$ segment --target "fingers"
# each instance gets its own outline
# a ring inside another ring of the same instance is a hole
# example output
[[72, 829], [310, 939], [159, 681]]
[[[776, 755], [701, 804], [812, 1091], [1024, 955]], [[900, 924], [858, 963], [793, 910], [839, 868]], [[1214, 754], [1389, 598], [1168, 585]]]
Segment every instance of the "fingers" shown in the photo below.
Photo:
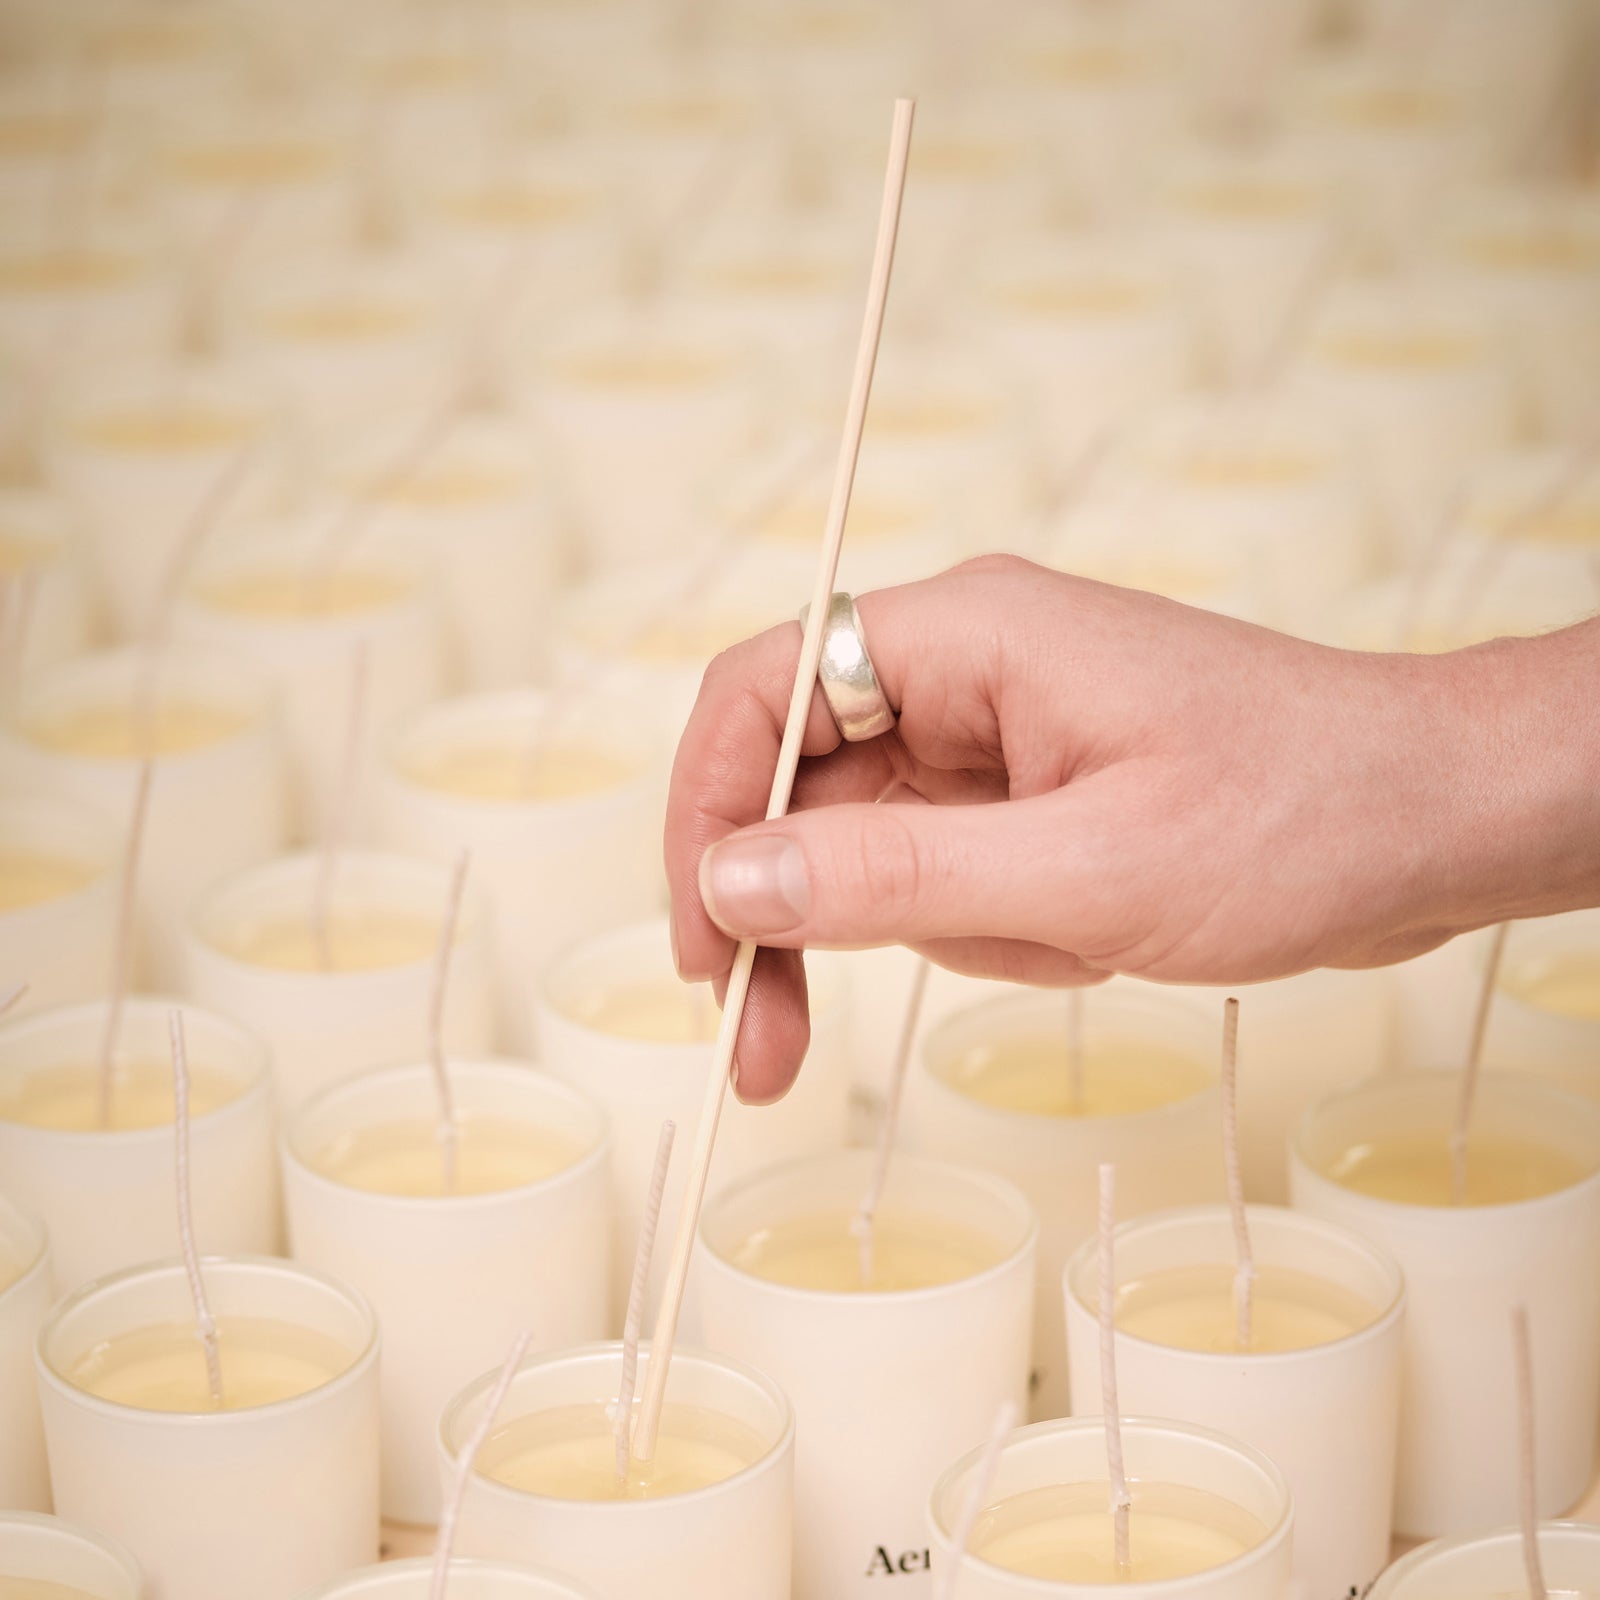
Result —
[[733, 1088], [740, 1101], [751, 1105], [768, 1105], [781, 1098], [792, 1087], [810, 1042], [807, 981], [802, 957], [799, 951], [760, 949], [757, 953], [735, 1052]]
[[990, 938], [936, 939], [914, 946], [920, 954], [944, 969], [963, 975], [1042, 987], [1068, 988], [1093, 986], [1109, 980], [1113, 973], [1087, 965], [1081, 957], [1049, 945], [1019, 940]]

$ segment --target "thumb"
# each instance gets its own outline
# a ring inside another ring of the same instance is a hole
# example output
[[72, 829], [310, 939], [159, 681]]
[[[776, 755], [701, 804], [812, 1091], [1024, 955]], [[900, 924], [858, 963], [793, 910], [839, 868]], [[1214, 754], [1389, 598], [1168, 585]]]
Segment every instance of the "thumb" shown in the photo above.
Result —
[[974, 936], [1024, 939], [1073, 948], [1066, 917], [1087, 866], [1072, 839], [1060, 793], [1028, 800], [963, 806], [864, 804], [828, 806], [737, 831], [708, 847], [699, 862], [699, 887], [708, 915], [727, 935], [780, 947], [906, 943]]

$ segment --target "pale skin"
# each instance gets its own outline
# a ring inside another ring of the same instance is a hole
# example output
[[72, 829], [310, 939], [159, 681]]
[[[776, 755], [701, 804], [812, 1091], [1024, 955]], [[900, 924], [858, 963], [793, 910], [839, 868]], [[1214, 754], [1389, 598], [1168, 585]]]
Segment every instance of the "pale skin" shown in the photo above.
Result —
[[997, 555], [918, 583], [857, 597], [863, 629], [899, 726], [878, 740], [845, 745], [819, 691], [813, 698], [791, 815], [769, 824], [763, 818], [801, 639], [797, 624], [781, 625], [722, 654], [709, 668], [675, 762], [664, 837], [676, 960], [684, 978], [724, 983], [740, 937], [762, 947], [736, 1055], [735, 1092], [752, 1104], [777, 1100], [794, 1081], [809, 1033], [801, 949], [906, 943], [953, 970], [1052, 986], [1087, 985], [1119, 972], [1172, 982], [1239, 985], [1324, 966], [1368, 967], [1400, 960], [1487, 924], [1600, 903], [1600, 618], [1537, 638], [1501, 640], [1440, 656], [1340, 652], [1163, 600]]

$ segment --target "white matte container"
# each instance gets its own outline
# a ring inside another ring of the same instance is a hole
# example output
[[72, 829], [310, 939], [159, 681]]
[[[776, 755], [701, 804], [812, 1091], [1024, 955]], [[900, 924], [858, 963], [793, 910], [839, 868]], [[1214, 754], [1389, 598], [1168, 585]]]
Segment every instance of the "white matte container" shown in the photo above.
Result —
[[8, 1580], [61, 1585], [74, 1596], [83, 1595], [89, 1600], [143, 1600], [145, 1592], [142, 1576], [132, 1556], [120, 1545], [100, 1534], [48, 1515], [25, 1511], [0, 1511], [0, 1585], [8, 1585]]
[[[530, 1494], [474, 1474], [462, 1503], [457, 1548], [463, 1555], [512, 1560], [537, 1559], [586, 1583], [606, 1600], [789, 1600], [791, 1568], [794, 1418], [788, 1399], [768, 1377], [726, 1357], [679, 1346], [674, 1351], [666, 1394], [668, 1406], [684, 1404], [722, 1412], [758, 1434], [768, 1449], [745, 1470], [709, 1488], [653, 1499], [592, 1503]], [[522, 1366], [499, 1413], [503, 1423], [537, 1410], [615, 1400], [621, 1378], [621, 1346], [613, 1342], [547, 1356]], [[466, 1387], [447, 1407], [440, 1423], [441, 1466], [446, 1482], [454, 1477], [457, 1455], [498, 1375], [488, 1372]], [[641, 1374], [648, 1369], [649, 1345], [640, 1345]]]
[[285, 1132], [283, 1151], [286, 1206], [292, 1257], [353, 1285], [371, 1301], [383, 1326], [383, 1510], [387, 1519], [412, 1524], [434, 1524], [441, 1508], [435, 1444], [439, 1414], [451, 1396], [501, 1354], [521, 1328], [532, 1329], [537, 1352], [568, 1347], [604, 1336], [609, 1292], [608, 1135], [601, 1112], [569, 1087], [519, 1061], [451, 1060], [448, 1067], [457, 1113], [479, 1122], [503, 1119], [568, 1138], [578, 1150], [573, 1164], [541, 1181], [487, 1193], [434, 1198], [377, 1193], [345, 1184], [318, 1168], [318, 1153], [365, 1128], [414, 1119], [430, 1124], [439, 1112], [431, 1065], [396, 1066], [338, 1084], [305, 1103]]
[[[1595, 1100], [1600, 1100], [1600, 911], [1581, 911], [1513, 924], [1509, 937], [1484, 1042], [1484, 1064], [1492, 1070], [1528, 1073]], [[1594, 1017], [1575, 1016], [1538, 1003], [1518, 990], [1518, 977], [1535, 978], [1541, 969], [1565, 957], [1592, 961], [1597, 1002]]]
[[120, 1539], [134, 1553], [160, 1600], [278, 1600], [376, 1559], [378, 1551], [378, 1328], [370, 1307], [350, 1289], [292, 1263], [264, 1258], [205, 1258], [203, 1268], [212, 1310], [219, 1317], [263, 1317], [307, 1327], [344, 1345], [353, 1365], [327, 1383], [293, 1399], [242, 1410], [205, 1413], [156, 1412], [104, 1401], [76, 1387], [63, 1374], [99, 1342], [146, 1326], [192, 1320], [193, 1307], [181, 1261], [158, 1263], [100, 1279], [58, 1304], [39, 1337], [37, 1367], [56, 1509]]
[[[527, 1566], [453, 1558], [449, 1566], [448, 1593], [450, 1600], [595, 1600], [594, 1592], [557, 1573]], [[297, 1600], [430, 1600], [434, 1562], [430, 1557], [388, 1562], [351, 1573]]]
[[[626, 926], [580, 944], [548, 969], [536, 994], [536, 1026], [541, 1064], [603, 1106], [611, 1125], [612, 1265], [611, 1328], [620, 1334], [660, 1124], [670, 1117], [675, 1123], [678, 1155], [670, 1170], [662, 1208], [669, 1227], [687, 1186], [690, 1162], [715, 1053], [714, 1041], [670, 1042], [628, 1036], [588, 1018], [587, 1005], [609, 994], [625, 995], [629, 984], [677, 984], [664, 919]], [[812, 1041], [796, 1084], [778, 1106], [743, 1106], [729, 1086], [722, 1109], [710, 1182], [712, 1190], [786, 1160], [842, 1149], [849, 1128], [851, 1067], [846, 1037], [847, 1015], [838, 990], [823, 979], [812, 988]], [[654, 1314], [666, 1275], [669, 1251], [659, 1250], [654, 1257], [646, 1316]], [[711, 1020], [718, 1016], [708, 986], [697, 990]], [[691, 1273], [690, 1304], [699, 1290]]]
[[[375, 781], [375, 835], [383, 845], [451, 862], [464, 846], [472, 851], [475, 880], [484, 886], [492, 907], [495, 971], [501, 999], [501, 1030], [509, 1044], [526, 1053], [535, 1045], [528, 996], [548, 962], [576, 940], [656, 910], [662, 897], [660, 796], [653, 775], [656, 741], [638, 725], [637, 710], [579, 690], [557, 699], [538, 691], [508, 691], [450, 701], [423, 711], [397, 732]], [[413, 776], [412, 766], [487, 747], [536, 752], [544, 743], [592, 748], [622, 763], [617, 781], [561, 799], [483, 799], [434, 787]]]
[[[287, 756], [296, 799], [296, 837], [320, 841], [333, 821], [347, 760], [355, 666], [360, 651], [365, 661], [364, 702], [347, 837], [363, 838], [368, 831], [371, 773], [386, 737], [401, 719], [438, 697], [444, 686], [442, 621], [429, 571], [417, 552], [402, 541], [355, 539], [339, 530], [345, 511], [336, 504], [321, 517], [286, 525], [265, 523], [220, 546], [195, 570], [176, 607], [174, 623], [178, 638], [250, 661], [281, 698]], [[347, 573], [385, 588], [365, 603], [309, 615], [259, 612], [227, 602], [234, 585], [319, 574], [324, 571]]]
[[[0, 1506], [44, 1512], [50, 1505], [50, 1489], [43, 1433], [33, 1375], [33, 1345], [52, 1301], [49, 1242], [43, 1226], [0, 1194], [0, 1252], [16, 1272], [0, 1289]], [[0, 1583], [7, 1573], [7, 1541], [4, 1521], [0, 1519]]]
[[[4, 1095], [22, 1080], [63, 1065], [80, 1066], [97, 1061], [105, 1024], [105, 1001], [92, 1001], [0, 1024], [0, 1170], [7, 1192], [42, 1218], [52, 1235], [52, 1280], [58, 1293], [72, 1291], [93, 1278], [176, 1253], [178, 1241], [172, 1124], [121, 1130], [43, 1128], [4, 1117]], [[228, 1079], [230, 1099], [191, 1118], [190, 1179], [199, 1249], [213, 1253], [270, 1254], [280, 1243], [278, 1170], [275, 1157], [274, 1098], [268, 1053], [259, 1039], [227, 1018], [174, 999], [143, 996], [124, 1003], [116, 1058], [119, 1063], [170, 1060], [169, 1011], [182, 1009], [190, 1066]]]
[[1600, 1405], [1600, 1106], [1529, 1078], [1485, 1074], [1477, 1091], [1476, 1125], [1543, 1145], [1579, 1163], [1587, 1175], [1570, 1187], [1520, 1203], [1460, 1208], [1405, 1205], [1356, 1193], [1325, 1176], [1328, 1165], [1368, 1139], [1412, 1132], [1448, 1133], [1460, 1088], [1453, 1074], [1425, 1073], [1387, 1076], [1330, 1097], [1306, 1113], [1291, 1150], [1291, 1192], [1296, 1209], [1344, 1226], [1392, 1252], [1406, 1274], [1407, 1292], [1395, 1525], [1411, 1538], [1451, 1534], [1502, 1522], [1518, 1508], [1518, 1438], [1510, 1314], [1517, 1303], [1527, 1308], [1538, 1382], [1538, 1484], [1540, 1514], [1555, 1514], [1573, 1505], [1591, 1483], [1596, 1457], [1595, 1414]]
[[1013, 1033], [1032, 1038], [1066, 1028], [1065, 1004], [1059, 992], [1019, 991], [954, 1012], [928, 1033], [907, 1082], [901, 1139], [906, 1150], [989, 1169], [1019, 1186], [1040, 1218], [1035, 1309], [1033, 1414], [1040, 1419], [1066, 1415], [1070, 1401], [1061, 1276], [1070, 1254], [1095, 1230], [1098, 1200], [1094, 1175], [1100, 1162], [1117, 1164], [1119, 1213], [1126, 1217], [1180, 1205], [1222, 1200], [1224, 1183], [1218, 1127], [1220, 1097], [1214, 1080], [1218, 1046], [1217, 1020], [1203, 1016], [1188, 1002], [1144, 988], [1089, 993], [1084, 1008], [1084, 1038], [1092, 1050], [1097, 1039], [1148, 1040], [1180, 1051], [1206, 1066], [1212, 1081], [1195, 1094], [1149, 1111], [1114, 1117], [1070, 1117], [1032, 1114], [986, 1105], [957, 1091], [940, 1072], [975, 1049]]
[[124, 843], [110, 820], [90, 806], [53, 797], [17, 793], [0, 796], [0, 847], [8, 853], [35, 853], [82, 863], [93, 870], [89, 880], [73, 892], [0, 912], [0, 970], [9, 982], [27, 982], [28, 988], [8, 1013], [15, 1017], [103, 992], [112, 980], [119, 873]]
[[[1021, 1192], [991, 1175], [898, 1155], [891, 1166], [878, 1214], [946, 1223], [994, 1242], [993, 1263], [948, 1284], [897, 1292], [839, 1293], [780, 1285], [739, 1268], [731, 1258], [753, 1234], [817, 1212], [853, 1211], [867, 1191], [875, 1158], [871, 1151], [848, 1151], [773, 1168], [721, 1192], [702, 1214], [697, 1250], [702, 1342], [773, 1375], [790, 1399], [797, 1417], [794, 1593], [798, 1600], [869, 1600], [878, 1590], [871, 1571], [880, 1548], [894, 1560], [923, 1548], [927, 1492], [935, 1465], [982, 1441], [1001, 1403], [1026, 1404], [1030, 1365], [1037, 1220]], [[896, 1592], [918, 1596], [932, 1594], [926, 1563], [899, 1568], [911, 1576]]]
[[[1350, 1231], [1277, 1207], [1252, 1206], [1248, 1215], [1256, 1265], [1303, 1271], [1360, 1297], [1377, 1313], [1373, 1323], [1337, 1341], [1277, 1354], [1219, 1353], [1178, 1348], [1118, 1331], [1116, 1345], [1119, 1402], [1134, 1415], [1169, 1417], [1227, 1433], [1264, 1453], [1284, 1473], [1294, 1500], [1294, 1595], [1304, 1600], [1364, 1591], [1388, 1560], [1399, 1422], [1404, 1283], [1395, 1260]], [[1116, 1231], [1117, 1284], [1184, 1267], [1233, 1264], [1234, 1246], [1230, 1213], [1224, 1207], [1194, 1207], [1123, 1223]], [[1087, 1241], [1068, 1264], [1064, 1278], [1074, 1417], [1101, 1414], [1097, 1241]]]
[[[279, 1106], [286, 1117], [317, 1090], [370, 1068], [413, 1060], [426, 1042], [437, 949], [402, 964], [350, 971], [290, 971], [244, 960], [229, 952], [228, 944], [247, 929], [310, 914], [319, 862], [314, 855], [294, 855], [270, 861], [221, 883], [193, 915], [184, 953], [185, 990], [201, 1003], [240, 1020], [266, 1040], [272, 1051]], [[450, 886], [450, 870], [425, 860], [376, 852], [346, 851], [339, 858], [332, 898], [333, 909], [352, 908], [442, 923]], [[493, 1045], [492, 998], [482, 891], [469, 876], [450, 963], [443, 1019], [444, 1044], [453, 1057], [488, 1053]]]
[[[1501, 1600], [1526, 1593], [1527, 1578], [1520, 1527], [1430, 1543], [1395, 1563], [1370, 1591], [1366, 1600]], [[1600, 1527], [1572, 1522], [1545, 1522], [1538, 1530], [1538, 1547], [1545, 1580], [1552, 1596], [1586, 1596], [1600, 1591]]]
[[[952, 1590], [952, 1600], [1093, 1600], [1114, 1594], [1124, 1600], [1286, 1600], [1290, 1578], [1293, 1515], [1289, 1490], [1279, 1469], [1261, 1453], [1224, 1436], [1186, 1424], [1123, 1417], [1122, 1430], [1127, 1476], [1131, 1481], [1150, 1480], [1203, 1490], [1233, 1503], [1256, 1518], [1268, 1531], [1263, 1543], [1223, 1566], [1187, 1578], [1109, 1585], [1056, 1582], [1013, 1574], [969, 1554], [963, 1559]], [[1099, 1417], [1039, 1423], [1013, 1432], [1002, 1447], [985, 1504], [1057, 1484], [1108, 1481], [1104, 1427]], [[951, 1531], [963, 1505], [983, 1447], [979, 1447], [946, 1470], [933, 1489], [928, 1516], [935, 1570], [954, 1559]]]
[[[287, 796], [276, 707], [265, 686], [238, 660], [210, 652], [172, 650], [164, 654], [153, 676], [157, 694], [167, 701], [224, 709], [239, 716], [241, 726], [212, 744], [155, 757], [140, 863], [138, 900], [141, 967], [148, 981], [165, 987], [177, 984], [182, 923], [199, 897], [218, 879], [282, 848], [287, 830]], [[79, 800], [96, 808], [126, 836], [142, 761], [126, 756], [105, 757], [46, 747], [27, 733], [32, 723], [99, 707], [131, 708], [148, 669], [142, 651], [118, 650], [78, 658], [45, 671], [21, 694], [16, 711], [0, 732], [0, 784]]]

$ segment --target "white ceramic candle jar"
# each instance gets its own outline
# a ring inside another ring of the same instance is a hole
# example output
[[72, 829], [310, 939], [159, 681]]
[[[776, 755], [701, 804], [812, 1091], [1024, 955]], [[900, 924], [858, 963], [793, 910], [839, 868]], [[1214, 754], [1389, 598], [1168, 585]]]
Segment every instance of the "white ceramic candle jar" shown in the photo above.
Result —
[[[50, 1504], [49, 1480], [36, 1390], [33, 1378], [33, 1347], [52, 1298], [49, 1244], [43, 1226], [0, 1196], [0, 1506], [44, 1511]], [[5, 1525], [0, 1521], [0, 1582], [7, 1574]]]
[[[730, 1359], [679, 1347], [673, 1355], [654, 1469], [634, 1463], [626, 1496], [617, 1498], [610, 1416], [620, 1385], [622, 1347], [611, 1343], [548, 1356], [524, 1366], [515, 1378], [463, 1498], [457, 1548], [465, 1555], [539, 1562], [571, 1574], [605, 1600], [783, 1600], [790, 1594], [794, 1421], [788, 1400], [770, 1379]], [[440, 1424], [443, 1472], [453, 1477], [458, 1453], [496, 1378], [486, 1373], [450, 1402]], [[498, 1475], [540, 1484], [545, 1493], [514, 1486]], [[642, 1479], [653, 1485], [642, 1493], [632, 1489]]]
[[[1389, 1558], [1400, 1395], [1404, 1292], [1401, 1271], [1392, 1258], [1349, 1231], [1276, 1207], [1251, 1207], [1248, 1216], [1257, 1273], [1251, 1348], [1238, 1349], [1233, 1291], [1235, 1248], [1230, 1215], [1224, 1207], [1195, 1207], [1125, 1223], [1117, 1230], [1115, 1251], [1119, 1328], [1115, 1340], [1119, 1402], [1131, 1415], [1170, 1417], [1223, 1431], [1266, 1454], [1284, 1473], [1295, 1504], [1294, 1573], [1305, 1600], [1364, 1591]], [[1074, 1417], [1098, 1415], [1101, 1409], [1097, 1243], [1089, 1240], [1068, 1263], [1064, 1281]]]
[[1600, 1106], [1528, 1078], [1485, 1075], [1479, 1086], [1467, 1161], [1468, 1205], [1451, 1205], [1448, 1150], [1460, 1086], [1452, 1075], [1429, 1073], [1385, 1077], [1328, 1098], [1306, 1114], [1291, 1152], [1291, 1191], [1296, 1208], [1351, 1229], [1392, 1252], [1405, 1272], [1407, 1287], [1401, 1422], [1395, 1520], [1398, 1531], [1419, 1538], [1504, 1522], [1518, 1507], [1518, 1438], [1509, 1318], [1513, 1305], [1526, 1305], [1538, 1375], [1538, 1475], [1540, 1511], [1549, 1515], [1572, 1505], [1591, 1482], [1596, 1446], [1593, 1418], [1600, 1403]]
[[[451, 1560], [447, 1590], [452, 1600], [594, 1600], [594, 1591], [578, 1587], [575, 1582], [558, 1574], [526, 1566], [471, 1560]], [[430, 1558], [388, 1562], [347, 1575], [299, 1600], [429, 1600], [434, 1562]]]
[[58, 1292], [69, 1291], [103, 1274], [177, 1253], [178, 1244], [169, 1012], [177, 1004], [183, 1011], [191, 1073], [190, 1180], [200, 1249], [234, 1254], [271, 1253], [279, 1246], [279, 1189], [274, 1140], [274, 1096], [267, 1052], [261, 1041], [226, 1018], [173, 1000], [140, 997], [124, 1004], [113, 1065], [110, 1125], [100, 1123], [98, 1065], [106, 1021], [105, 1001], [59, 1008], [0, 1025], [0, 1168], [7, 1192], [43, 1219], [51, 1233], [53, 1281]]
[[1022, 991], [955, 1012], [929, 1032], [906, 1084], [902, 1139], [907, 1149], [992, 1170], [1020, 1187], [1041, 1219], [1035, 1315], [1033, 1410], [1040, 1418], [1065, 1415], [1070, 1399], [1060, 1277], [1070, 1255], [1095, 1229], [1097, 1198], [1094, 1176], [1098, 1163], [1116, 1162], [1123, 1216], [1223, 1198], [1217, 1081], [1218, 1033], [1215, 1019], [1202, 1016], [1191, 1004], [1144, 986], [1083, 995], [1084, 1099], [1074, 1106], [1068, 1061], [1069, 1001], [1063, 994]]
[[[1006, 1568], [1007, 1546], [1028, 1540], [1029, 1528], [1061, 1512], [1073, 1513], [1072, 1522], [1105, 1522], [1097, 1544], [1109, 1552], [1111, 1519], [1104, 1425], [1099, 1418], [1042, 1423], [1013, 1432], [1002, 1446], [981, 1517], [951, 1588], [952, 1600], [1023, 1600], [1027, 1597], [1085, 1600], [1112, 1595], [1137, 1600], [1284, 1600], [1290, 1578], [1292, 1501], [1282, 1474], [1266, 1457], [1244, 1445], [1188, 1424], [1122, 1418], [1126, 1473], [1133, 1498], [1130, 1526], [1131, 1579], [1058, 1582]], [[963, 1506], [981, 1452], [974, 1450], [944, 1473], [933, 1490], [928, 1513], [936, 1571], [955, 1560], [951, 1532]], [[1191, 1556], [1201, 1569], [1180, 1558], [1151, 1582], [1138, 1576], [1141, 1513], [1168, 1523], [1173, 1554], [1179, 1552], [1184, 1524], [1212, 1532], [1209, 1551]], [[1217, 1564], [1218, 1549], [1234, 1549]]]
[[15, 794], [0, 797], [0, 966], [8, 982], [27, 982], [28, 989], [11, 1010], [14, 1016], [102, 992], [111, 981], [116, 917], [117, 879], [123, 843], [109, 820], [91, 807], [57, 799]]
[[[320, 1088], [373, 1067], [414, 1059], [427, 1040], [437, 947], [450, 887], [449, 870], [422, 859], [350, 850], [339, 856], [327, 914], [330, 966], [321, 966], [312, 916], [319, 860], [309, 854], [281, 858], [227, 880], [196, 910], [185, 951], [186, 993], [256, 1030], [272, 1049], [278, 1101], [286, 1116]], [[493, 1045], [492, 999], [483, 895], [469, 878], [450, 964], [443, 1016], [444, 1047], [453, 1055], [483, 1054]]]
[[376, 782], [376, 834], [382, 843], [448, 862], [464, 847], [471, 849], [475, 876], [492, 903], [496, 971], [501, 994], [502, 1032], [521, 1051], [534, 1045], [526, 995], [550, 960], [575, 940], [654, 910], [661, 899], [660, 796], [653, 779], [654, 739], [640, 728], [636, 709], [578, 691], [563, 697], [522, 690], [468, 698], [427, 709], [397, 733]]
[[0, 1513], [0, 1585], [21, 1596], [64, 1597], [71, 1600], [143, 1600], [145, 1589], [138, 1567], [127, 1551], [97, 1532], [93, 1533], [51, 1516], [21, 1511]]
[[104, 1531], [127, 1544], [162, 1600], [281, 1600], [378, 1556], [378, 1332], [373, 1312], [353, 1291], [290, 1263], [265, 1259], [209, 1258], [202, 1264], [207, 1292], [220, 1328], [223, 1389], [235, 1384], [233, 1406], [217, 1411], [211, 1403], [183, 1264], [163, 1263], [100, 1279], [58, 1305], [40, 1335], [37, 1365], [55, 1505], [63, 1515]]
[[182, 925], [193, 904], [216, 880], [282, 848], [287, 824], [285, 783], [276, 714], [266, 689], [237, 661], [207, 652], [172, 650], [154, 661], [127, 649], [79, 658], [43, 672], [24, 692], [0, 736], [0, 780], [9, 786], [77, 799], [92, 805], [125, 835], [144, 757], [153, 757], [153, 774], [140, 859], [138, 894], [141, 967], [150, 982], [175, 985]]
[[[680, 1206], [714, 1057], [720, 1014], [707, 985], [689, 989], [675, 975], [664, 920], [626, 926], [583, 943], [549, 968], [536, 994], [536, 1025], [541, 1063], [604, 1107], [611, 1125], [613, 1330], [620, 1332], [660, 1123], [669, 1118], [676, 1123], [679, 1155], [668, 1177], [663, 1214], [670, 1220]], [[842, 997], [823, 980], [812, 992], [812, 1037], [805, 1064], [790, 1094], [776, 1107], [744, 1106], [729, 1090], [722, 1109], [711, 1181], [717, 1187], [778, 1162], [839, 1149], [845, 1144], [849, 1121], [850, 1068]], [[667, 1271], [667, 1252], [659, 1251], [654, 1262], [646, 1310], [652, 1315]]]
[[[1526, 1593], [1527, 1578], [1521, 1529], [1506, 1529], [1490, 1534], [1436, 1542], [1418, 1549], [1395, 1564], [1370, 1591], [1369, 1600], [1503, 1600]], [[1538, 1530], [1538, 1547], [1543, 1573], [1551, 1598], [1571, 1596], [1578, 1600], [1600, 1591], [1600, 1530], [1588, 1524], [1543, 1523]]]
[[284, 1137], [285, 1194], [292, 1256], [355, 1286], [373, 1303], [383, 1329], [384, 1515], [393, 1521], [428, 1525], [439, 1518], [436, 1424], [446, 1401], [499, 1355], [522, 1327], [532, 1329], [537, 1351], [573, 1346], [605, 1335], [609, 1292], [608, 1139], [600, 1112], [564, 1084], [517, 1061], [454, 1060], [448, 1066], [457, 1125], [456, 1187], [447, 1188], [437, 1139], [438, 1095], [429, 1065], [394, 1067], [337, 1084], [303, 1105]]
[[863, 1283], [851, 1221], [866, 1195], [875, 1158], [869, 1151], [849, 1151], [772, 1168], [721, 1192], [702, 1216], [698, 1253], [702, 1341], [774, 1376], [794, 1406], [797, 1424], [794, 1593], [801, 1600], [840, 1600], [877, 1594], [875, 1579], [890, 1573], [913, 1577], [896, 1592], [930, 1594], [923, 1515], [935, 1467], [982, 1439], [1001, 1403], [1026, 1401], [1030, 1362], [1037, 1221], [1021, 1193], [992, 1175], [896, 1156], [877, 1212], [871, 1279]]

